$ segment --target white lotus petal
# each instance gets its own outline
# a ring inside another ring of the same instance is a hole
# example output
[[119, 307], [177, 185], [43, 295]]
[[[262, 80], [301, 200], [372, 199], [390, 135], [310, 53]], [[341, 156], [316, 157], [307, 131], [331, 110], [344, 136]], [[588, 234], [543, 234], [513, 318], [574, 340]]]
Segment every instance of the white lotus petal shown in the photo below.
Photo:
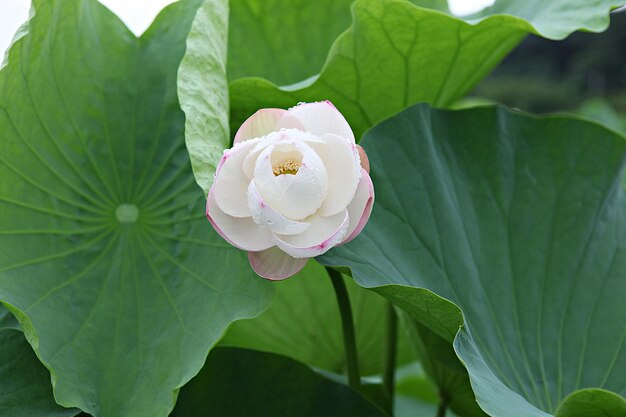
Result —
[[254, 182], [255, 181], [251, 181], [248, 190], [248, 203], [254, 222], [260, 226], [267, 228], [274, 233], [289, 235], [298, 234], [303, 232], [308, 228], [310, 224], [305, 222], [301, 222], [289, 219], [277, 212], [266, 203], [258, 191]]
[[267, 136], [260, 139], [259, 141], [247, 155], [243, 162], [242, 166], [242, 170], [246, 176], [250, 179], [254, 179], [254, 171], [259, 155], [269, 146], [276, 141], [276, 136], [272, 134]]
[[323, 161], [329, 181], [327, 194], [318, 212], [321, 216], [327, 216], [335, 214], [345, 209], [353, 198], [358, 184], [361, 173], [358, 152], [355, 144], [340, 136], [333, 134], [328, 134], [320, 137], [324, 144], [311, 143], [311, 146]]
[[[311, 147], [301, 141], [282, 139], [267, 147], [260, 155], [255, 166], [254, 179], [257, 189], [267, 204], [284, 216], [293, 220], [301, 220], [316, 212], [321, 205], [328, 189], [328, 179], [324, 165], [319, 157]], [[281, 158], [298, 158], [302, 165], [295, 175], [288, 174], [280, 175], [274, 175], [273, 166], [281, 161]]]
[[208, 194], [206, 213], [208, 219], [214, 228], [227, 242], [240, 249], [248, 251], [262, 251], [274, 246], [272, 233], [267, 229], [258, 226], [251, 217], [234, 217], [227, 214], [216, 204], [215, 198], [212, 190]]
[[345, 236], [349, 225], [349, 216], [347, 210], [328, 217], [316, 215], [311, 216], [305, 220], [312, 225], [304, 232], [297, 235], [274, 235], [276, 246], [288, 254], [295, 257], [304, 258], [319, 256], [340, 243]]
[[268, 108], [259, 110], [247, 119], [241, 126], [237, 132], [234, 139], [234, 144], [250, 139], [261, 137], [279, 129], [276, 128], [278, 120], [282, 118], [287, 112], [286, 110], [273, 108]]
[[292, 108], [278, 121], [277, 128], [294, 128], [309, 132], [317, 136], [332, 133], [344, 137], [354, 143], [355, 141], [354, 135], [348, 123], [344, 117], [329, 100], [324, 102], [305, 103]]
[[246, 176], [242, 170], [242, 164], [247, 154], [261, 139], [253, 139], [235, 145], [230, 149], [225, 151], [216, 170], [215, 179], [212, 188], [218, 206], [226, 213], [232, 216], [239, 217], [247, 217], [251, 216], [247, 203], [247, 190], [250, 179]]
[[369, 175], [365, 169], [362, 169], [362, 173], [357, 190], [353, 199], [348, 206], [349, 222], [349, 226], [346, 233], [346, 237], [340, 244], [345, 244], [352, 240], [362, 231], [370, 216], [375, 198], [373, 184]]
[[250, 264], [256, 273], [262, 277], [271, 280], [280, 280], [288, 278], [294, 275], [302, 269], [306, 264], [309, 259], [303, 258], [295, 258], [290, 256], [278, 248], [275, 247], [259, 252], [248, 252], [248, 256]]

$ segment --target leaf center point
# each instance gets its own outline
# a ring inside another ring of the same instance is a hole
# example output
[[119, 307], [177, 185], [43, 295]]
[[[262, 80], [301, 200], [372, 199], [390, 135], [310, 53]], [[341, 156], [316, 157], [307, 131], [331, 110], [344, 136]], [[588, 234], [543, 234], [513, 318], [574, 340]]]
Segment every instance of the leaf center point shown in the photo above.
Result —
[[136, 222], [139, 215], [139, 210], [136, 205], [132, 204], [120, 204], [117, 208], [115, 213], [117, 219], [119, 223], [127, 224], [131, 224]]

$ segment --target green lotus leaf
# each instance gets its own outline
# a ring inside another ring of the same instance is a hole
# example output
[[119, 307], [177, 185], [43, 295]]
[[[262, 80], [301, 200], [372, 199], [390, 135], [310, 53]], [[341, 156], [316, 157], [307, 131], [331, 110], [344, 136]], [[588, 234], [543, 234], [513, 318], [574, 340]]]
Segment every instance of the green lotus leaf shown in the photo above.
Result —
[[[243, 320], [233, 324], [224, 338], [222, 344], [275, 353], [290, 357], [313, 367], [337, 373], [346, 373], [345, 355], [339, 311], [335, 294], [325, 269], [316, 262], [309, 262], [301, 272], [288, 280], [275, 283], [275, 297], [271, 307], [257, 318], [250, 320]], [[386, 310], [388, 301], [374, 292], [362, 289], [351, 280], [346, 280], [354, 317], [358, 356], [361, 373], [365, 375], [382, 374], [385, 349]], [[399, 338], [397, 362], [399, 365], [415, 360], [415, 353], [403, 332], [399, 332]]]
[[228, 23], [228, 14], [227, 3], [207, 0], [202, 3], [195, 17], [187, 38], [185, 54], [180, 65], [178, 81], [178, 92], [181, 107], [186, 114], [185, 138], [194, 174], [197, 182], [203, 189], [206, 197], [213, 181], [214, 172], [224, 149], [229, 147], [230, 139], [228, 123], [228, 90], [226, 76], [226, 57], [227, 51], [226, 38]]
[[[231, 108], [231, 128], [235, 129], [258, 108], [273, 107], [288, 108], [302, 101], [330, 100], [345, 114], [355, 131], [357, 138], [377, 123], [416, 103], [427, 102], [439, 107], [449, 106], [465, 95], [481, 80], [530, 32], [553, 39], [561, 38], [577, 30], [601, 31], [607, 27], [609, 10], [625, 2], [621, 0], [550, 0], [550, 7], [544, 7], [542, 1], [501, 0], [490, 10], [481, 15], [463, 19], [434, 10], [421, 8], [406, 0], [356, 0], [352, 7], [353, 20], [350, 28], [338, 37], [329, 52], [323, 69], [317, 75], [289, 85], [262, 78], [262, 72], [253, 78], [235, 80], [230, 86]], [[259, 57], [270, 68], [273, 64], [272, 57], [265, 53]], [[297, 14], [295, 9], [291, 14], [286, 10], [280, 20], [293, 20]], [[296, 52], [282, 51], [288, 55]]]
[[0, 305], [0, 415], [15, 417], [71, 417], [77, 415], [80, 411], [76, 409], [65, 409], [59, 406], [54, 402], [49, 374], [43, 365], [39, 362], [11, 314]]
[[246, 417], [250, 416], [261, 417], [287, 416], [292, 417], [318, 417], [322, 416], [345, 417], [386, 417], [384, 412], [345, 385], [325, 378], [306, 366], [291, 359], [274, 354], [242, 349], [218, 347], [212, 351], [203, 370], [190, 384], [182, 389], [178, 403], [172, 417]]
[[621, 417], [626, 415], [626, 401], [623, 397], [609, 391], [598, 389], [586, 389], [577, 391], [567, 397], [559, 407], [556, 413], [556, 417]]
[[455, 353], [452, 344], [435, 333], [426, 326], [403, 314], [403, 322], [419, 354], [419, 359], [424, 370], [437, 387], [440, 408], [453, 410], [459, 417], [483, 417], [487, 416], [478, 405], [471, 387], [467, 371], [461, 363]]
[[354, 0], [231, 0], [230, 5], [228, 52], [228, 76], [229, 80], [252, 76], [264, 78], [278, 85], [289, 85], [316, 75], [322, 68], [329, 50], [336, 38], [351, 25], [350, 6]]
[[582, 103], [580, 107], [574, 113], [599, 122], [606, 126], [621, 132], [626, 132], [626, 119], [623, 114], [618, 113], [614, 107], [608, 102], [600, 98], [590, 99]]
[[553, 40], [562, 40], [576, 30], [581, 30], [593, 32], [601, 32], [607, 29], [609, 25], [609, 11], [625, 4], [624, 0], [593, 0], [589, 1], [579, 0], [575, 1], [563, 0], [550, 0], [549, 5], [543, 0], [496, 0], [493, 5], [484, 9], [476, 14], [464, 18], [468, 21], [477, 22], [492, 15], [509, 15], [514, 16], [523, 22], [527, 22], [528, 32]]
[[494, 67], [527, 34], [511, 17], [496, 17], [474, 25], [440, 12], [422, 8], [404, 0], [358, 0], [352, 5], [353, 25], [334, 42], [320, 75], [302, 83], [282, 88], [262, 78], [249, 78], [236, 80], [230, 84], [231, 112], [231, 129], [235, 129], [258, 108], [271, 107], [288, 108], [302, 101], [331, 100], [347, 118], [359, 139], [365, 130], [413, 103], [425, 101], [441, 106], [449, 105], [464, 95]]
[[449, 5], [447, 0], [409, 0], [415, 5], [420, 7], [432, 9], [444, 12], [450, 12]]
[[[442, 337], [455, 333], [454, 349], [466, 367], [479, 405], [491, 416], [543, 417], [553, 415], [566, 396], [584, 388], [602, 388], [623, 397], [626, 387], [622, 370], [626, 367], [626, 308], [623, 302], [626, 296], [626, 199], [620, 183], [626, 163], [626, 138], [595, 123], [566, 117], [536, 118], [502, 108], [485, 107], [455, 112], [433, 109], [419, 104], [372, 129], [362, 142], [368, 153], [377, 194], [375, 207], [367, 227], [355, 241], [331, 251], [319, 260], [329, 265], [350, 269], [358, 284], [381, 292]], [[452, 302], [444, 309], [434, 310], [430, 318], [420, 300], [429, 290]], [[462, 312], [465, 324], [460, 331], [454, 321], [440, 321], [453, 314], [454, 303]]]
[[[394, 411], [394, 417], [436, 416], [439, 411], [439, 406], [440, 398], [437, 386], [434, 383], [426, 374], [423, 368], [419, 362], [413, 362], [415, 363], [399, 368], [396, 372], [395, 402]], [[448, 417], [458, 417], [453, 412], [448, 409], [444, 414]]]
[[5, 308], [0, 304], [0, 329], [10, 329], [21, 330], [17, 321], [13, 315]]
[[[177, 69], [185, 49], [185, 40], [199, 2], [187, 0], [168, 7], [141, 38], [136, 38], [113, 14], [95, 0], [35, 0], [33, 16], [9, 52], [7, 65], [0, 72], [0, 298], [16, 315], [32, 348], [51, 373], [55, 399], [62, 406], [79, 408], [96, 417], [166, 417], [173, 408], [177, 390], [200, 370], [208, 352], [234, 320], [255, 316], [269, 306], [272, 288], [252, 273], [245, 255], [222, 241], [204, 218], [204, 197], [195, 185], [183, 138], [184, 116], [178, 105], [176, 90]], [[225, 38], [226, 1], [216, 0], [212, 2], [216, 46]]]

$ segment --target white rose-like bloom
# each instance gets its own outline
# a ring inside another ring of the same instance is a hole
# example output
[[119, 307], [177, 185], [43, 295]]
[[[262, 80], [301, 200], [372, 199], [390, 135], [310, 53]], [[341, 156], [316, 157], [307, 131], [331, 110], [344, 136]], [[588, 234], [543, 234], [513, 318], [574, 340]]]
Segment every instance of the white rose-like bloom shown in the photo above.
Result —
[[333, 247], [350, 241], [363, 229], [370, 215], [374, 198], [374, 190], [369, 174], [369, 164], [362, 148], [356, 144], [353, 132], [344, 117], [329, 101], [301, 104], [288, 110], [276, 109], [260, 109], [244, 123], [236, 134], [233, 147], [225, 151], [216, 170], [214, 182], [208, 195], [206, 214], [216, 231], [229, 243], [248, 252], [249, 261], [256, 273], [267, 279], [278, 280], [290, 277], [303, 268], [309, 258], [321, 255]]

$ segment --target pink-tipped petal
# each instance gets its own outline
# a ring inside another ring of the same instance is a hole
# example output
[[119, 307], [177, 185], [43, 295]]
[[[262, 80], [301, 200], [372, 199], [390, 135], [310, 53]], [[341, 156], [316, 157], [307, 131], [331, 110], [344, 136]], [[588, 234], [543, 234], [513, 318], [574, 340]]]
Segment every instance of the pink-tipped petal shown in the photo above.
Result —
[[368, 157], [363, 147], [359, 145], [356, 145], [356, 148], [359, 155], [361, 168], [362, 167], [369, 175], [370, 171], [370, 166]]
[[232, 245], [240, 249], [248, 251], [262, 251], [274, 246], [272, 233], [267, 229], [259, 227], [253, 220], [252, 217], [235, 217], [225, 214], [216, 203], [212, 188], [208, 196], [206, 210], [206, 215], [211, 224], [218, 233], [228, 242]]
[[336, 134], [350, 140], [353, 144], [355, 141], [354, 135], [348, 123], [342, 114], [337, 110], [333, 104], [328, 101], [323, 102], [305, 103], [292, 108], [287, 111], [278, 122], [277, 129], [286, 128], [293, 128], [309, 132], [317, 136], [321, 136], [325, 134]]
[[246, 195], [248, 186], [250, 179], [245, 174], [242, 169], [242, 164], [248, 154], [261, 139], [257, 139], [238, 144], [225, 151], [216, 170], [215, 178], [212, 190], [217, 204], [221, 210], [230, 215], [236, 217], [249, 217], [251, 214], [248, 208]]
[[248, 203], [254, 222], [260, 226], [267, 228], [274, 233], [289, 235], [299, 234], [305, 231], [310, 225], [309, 223], [292, 220], [282, 215], [276, 211], [265, 202], [256, 187], [254, 181], [251, 181], [248, 190]]
[[345, 244], [352, 240], [362, 231], [370, 216], [372, 209], [375, 196], [373, 184], [368, 173], [363, 169], [360, 182], [354, 197], [347, 209], [349, 214], [349, 226], [346, 233], [347, 237], [340, 244]]
[[275, 234], [274, 237], [277, 246], [289, 255], [298, 258], [307, 258], [319, 256], [340, 243], [345, 236], [349, 225], [349, 218], [347, 210], [328, 217], [320, 216], [316, 214], [306, 219], [311, 225], [306, 231], [300, 234], [288, 236]]
[[234, 144], [250, 139], [261, 137], [275, 131], [278, 122], [287, 112], [286, 110], [273, 108], [259, 110], [247, 119], [241, 126], [237, 132], [234, 139]]
[[325, 134], [320, 137], [323, 143], [311, 143], [310, 145], [317, 153], [323, 162], [329, 179], [328, 184], [328, 190], [321, 206], [318, 211], [318, 214], [325, 216], [333, 215], [344, 210], [353, 198], [358, 185], [361, 173], [361, 169], [356, 145], [344, 137], [334, 134]]
[[250, 264], [255, 272], [260, 276], [269, 280], [282, 280], [290, 277], [296, 274], [304, 267], [308, 260], [307, 258], [295, 258], [290, 256], [278, 248], [274, 247], [272, 248], [258, 252], [248, 252], [248, 256]]

